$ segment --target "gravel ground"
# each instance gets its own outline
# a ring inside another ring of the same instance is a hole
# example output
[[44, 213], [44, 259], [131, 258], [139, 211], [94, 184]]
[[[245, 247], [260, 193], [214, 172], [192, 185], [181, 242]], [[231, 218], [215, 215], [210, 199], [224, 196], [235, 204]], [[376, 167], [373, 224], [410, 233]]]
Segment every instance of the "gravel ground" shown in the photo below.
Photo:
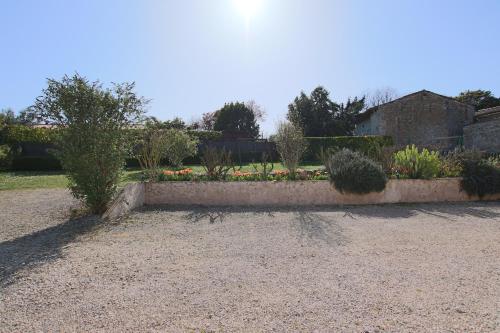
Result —
[[163, 209], [159, 207], [136, 212], [120, 223], [103, 223], [94, 217], [68, 221], [68, 210], [74, 203], [65, 191], [24, 191], [20, 192], [0, 192], [0, 278], [0, 332], [75, 331], [111, 332], [133, 331], [205, 332], [234, 331], [403, 332], [498, 332], [500, 328], [500, 203], [352, 207], [299, 210], [258, 209]]

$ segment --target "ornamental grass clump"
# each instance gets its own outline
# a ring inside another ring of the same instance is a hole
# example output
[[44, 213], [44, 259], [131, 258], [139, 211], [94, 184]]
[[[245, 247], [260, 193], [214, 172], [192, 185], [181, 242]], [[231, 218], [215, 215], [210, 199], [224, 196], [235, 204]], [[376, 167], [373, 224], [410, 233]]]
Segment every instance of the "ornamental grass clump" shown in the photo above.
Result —
[[438, 176], [440, 171], [441, 163], [439, 153], [435, 151], [431, 152], [425, 148], [420, 152], [416, 146], [412, 145], [413, 146], [407, 146], [405, 149], [395, 153], [394, 157], [393, 174], [399, 178], [422, 179], [430, 179]]
[[330, 176], [330, 180], [336, 189], [342, 193], [347, 192], [347, 193], [364, 194], [374, 192], [380, 192], [384, 190], [387, 182], [387, 178], [381, 166], [361, 154], [347, 149], [343, 149], [329, 157], [325, 166]]

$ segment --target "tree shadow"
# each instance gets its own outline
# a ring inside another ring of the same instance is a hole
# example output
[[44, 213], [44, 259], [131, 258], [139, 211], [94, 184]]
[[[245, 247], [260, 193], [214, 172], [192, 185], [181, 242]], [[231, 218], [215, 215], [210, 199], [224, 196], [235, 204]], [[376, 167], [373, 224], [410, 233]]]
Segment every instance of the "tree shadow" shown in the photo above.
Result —
[[346, 209], [356, 220], [356, 216], [389, 219], [395, 219], [408, 218], [420, 214], [426, 214], [435, 217], [447, 220], [454, 220], [458, 218], [470, 217], [482, 219], [492, 219], [500, 217], [500, 202], [468, 202], [466, 203], [432, 203], [410, 204], [396, 204], [365, 206], [354, 206], [346, 207]]
[[78, 237], [97, 229], [102, 223], [101, 217], [95, 216], [88, 216], [80, 218], [71, 219], [61, 224], [14, 239], [0, 243], [0, 287], [4, 287], [13, 283], [18, 272], [25, 269], [29, 269], [50, 262], [62, 257], [62, 253], [65, 246], [74, 241]]
[[214, 207], [198, 206], [194, 207], [182, 206], [149, 206], [143, 210], [174, 212], [187, 212], [183, 217], [189, 223], [198, 223], [206, 221], [211, 224], [218, 223], [222, 223], [229, 219], [230, 215], [235, 214], [250, 214], [262, 216], [263, 215], [272, 218], [276, 217], [275, 213], [289, 213], [296, 218], [291, 221], [296, 222], [293, 226], [297, 228], [299, 238], [304, 238], [317, 241], [321, 241], [332, 246], [338, 246], [346, 244], [347, 240], [343, 233], [343, 228], [334, 220], [318, 214], [325, 211], [344, 212], [344, 218], [349, 215], [345, 210], [337, 208], [333, 209], [329, 209], [324, 207], [298, 208], [269, 207], [265, 206], [256, 207], [212, 206]]
[[306, 210], [298, 210], [296, 214], [298, 222], [299, 233], [300, 237], [315, 241], [321, 241], [331, 246], [342, 246], [347, 244], [348, 240], [344, 233], [344, 229], [334, 220], [322, 216], [317, 213]]

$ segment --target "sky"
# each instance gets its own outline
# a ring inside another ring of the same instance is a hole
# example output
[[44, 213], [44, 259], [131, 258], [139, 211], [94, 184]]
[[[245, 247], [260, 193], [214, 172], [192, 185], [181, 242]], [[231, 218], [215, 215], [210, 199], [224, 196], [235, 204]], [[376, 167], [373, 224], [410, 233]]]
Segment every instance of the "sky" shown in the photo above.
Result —
[[[302, 91], [309, 93], [320, 84], [329, 90], [334, 101], [341, 102], [350, 97], [362, 95], [379, 88], [392, 87], [401, 95], [424, 89], [451, 96], [468, 89], [486, 89], [500, 96], [500, 0], [492, 0], [247, 0], [0, 0], [0, 108], [12, 108], [17, 111], [30, 106], [45, 87], [47, 78], [61, 79], [63, 75], [77, 72], [91, 80], [99, 80], [104, 83], [134, 81], [139, 94], [151, 99], [147, 114], [166, 120], [179, 116], [188, 122], [200, 118], [201, 114], [217, 110], [227, 102], [254, 100], [266, 110], [268, 119], [260, 126], [265, 135], [273, 133], [277, 123], [285, 119], [288, 105]], [[246, 9], [243, 1], [257, 1]]]

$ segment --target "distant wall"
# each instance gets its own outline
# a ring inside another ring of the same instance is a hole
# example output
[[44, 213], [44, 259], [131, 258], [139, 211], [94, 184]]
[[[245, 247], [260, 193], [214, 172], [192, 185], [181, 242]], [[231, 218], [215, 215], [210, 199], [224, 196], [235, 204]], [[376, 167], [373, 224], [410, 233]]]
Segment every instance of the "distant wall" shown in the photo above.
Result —
[[500, 153], [500, 118], [479, 122], [469, 125], [464, 128], [464, 144], [466, 148], [471, 149], [475, 149], [492, 153]]

